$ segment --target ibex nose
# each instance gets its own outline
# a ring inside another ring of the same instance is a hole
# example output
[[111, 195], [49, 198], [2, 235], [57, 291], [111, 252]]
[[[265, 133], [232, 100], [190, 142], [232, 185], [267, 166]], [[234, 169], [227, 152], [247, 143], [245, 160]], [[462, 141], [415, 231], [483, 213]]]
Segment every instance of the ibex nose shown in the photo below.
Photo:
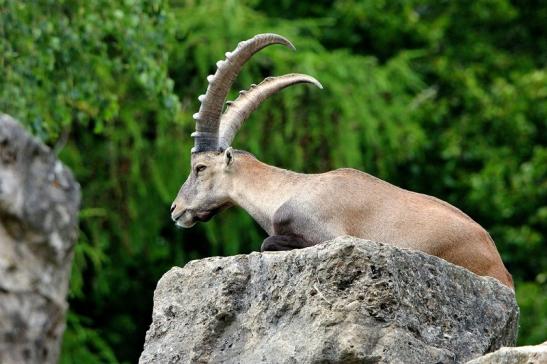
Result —
[[180, 216], [180, 214], [176, 214], [179, 216], [175, 216], [174, 211], [175, 211], [177, 206], [176, 203], [173, 203], [171, 206], [171, 207], [170, 211], [172, 220], [176, 222]]
[[184, 214], [186, 210], [180, 211], [176, 211], [177, 206], [174, 202], [170, 209], [172, 220], [176, 222]]

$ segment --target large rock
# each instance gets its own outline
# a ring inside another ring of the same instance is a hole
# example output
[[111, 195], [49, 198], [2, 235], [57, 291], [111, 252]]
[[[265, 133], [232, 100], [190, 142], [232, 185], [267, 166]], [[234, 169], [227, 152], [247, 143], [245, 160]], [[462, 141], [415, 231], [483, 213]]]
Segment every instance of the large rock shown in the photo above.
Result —
[[543, 364], [547, 363], [547, 342], [542, 343], [544, 344], [533, 346], [511, 347], [504, 347], [494, 352], [468, 362], [467, 364]]
[[513, 291], [492, 278], [484, 278], [437, 258], [422, 253], [349, 237], [343, 237], [309, 248], [284, 252], [255, 253], [224, 258], [216, 257], [189, 262], [184, 268], [175, 267], [165, 274], [159, 282], [154, 295], [153, 321], [147, 335], [140, 363], [423, 363], [447, 363], [464, 362], [506, 345], [514, 345], [517, 330], [518, 310]]
[[4, 114], [0, 114], [0, 363], [57, 363], [60, 343], [65, 324], [66, 296], [71, 266], [73, 245], [77, 234], [77, 219], [80, 196], [80, 190], [71, 173], [61, 164], [47, 147], [30, 137], [15, 120]]

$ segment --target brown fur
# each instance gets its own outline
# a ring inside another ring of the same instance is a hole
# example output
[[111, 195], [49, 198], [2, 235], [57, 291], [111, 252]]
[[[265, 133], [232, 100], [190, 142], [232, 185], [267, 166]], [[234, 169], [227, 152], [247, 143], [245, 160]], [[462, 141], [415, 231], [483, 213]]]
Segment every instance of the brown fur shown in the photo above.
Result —
[[[416, 249], [441, 258], [470, 270], [478, 275], [494, 277], [509, 287], [513, 287], [511, 276], [506, 269], [490, 236], [482, 227], [457, 208], [437, 198], [405, 190], [362, 172], [351, 169], [341, 169], [320, 174], [300, 174], [264, 164], [251, 155], [228, 149], [223, 153], [209, 152], [192, 154], [192, 171], [175, 200], [172, 210], [173, 219], [182, 227], [189, 227], [199, 220], [206, 220], [219, 210], [236, 204], [249, 212], [270, 236], [263, 244], [263, 249], [276, 250], [314, 245], [341, 235], [349, 235], [382, 242], [404, 248]], [[201, 164], [207, 168], [196, 174], [195, 168]]]

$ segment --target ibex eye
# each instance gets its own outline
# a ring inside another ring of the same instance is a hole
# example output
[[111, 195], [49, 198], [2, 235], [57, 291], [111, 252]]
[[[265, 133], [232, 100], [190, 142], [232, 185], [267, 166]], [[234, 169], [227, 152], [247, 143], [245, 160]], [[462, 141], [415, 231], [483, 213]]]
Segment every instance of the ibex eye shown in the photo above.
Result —
[[196, 170], [196, 174], [197, 173], [201, 172], [206, 169], [206, 166], [202, 165], [198, 165], [200, 166], [197, 166], [195, 170]]

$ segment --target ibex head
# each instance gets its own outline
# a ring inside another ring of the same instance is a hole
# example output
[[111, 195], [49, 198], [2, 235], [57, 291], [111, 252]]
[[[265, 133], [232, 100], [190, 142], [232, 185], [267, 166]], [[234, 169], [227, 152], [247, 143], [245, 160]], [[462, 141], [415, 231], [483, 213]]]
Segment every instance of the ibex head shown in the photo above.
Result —
[[226, 52], [226, 59], [218, 62], [216, 74], [206, 77], [209, 83], [206, 93], [198, 98], [201, 103], [199, 111], [195, 114], [196, 130], [192, 135], [196, 140], [192, 151], [190, 175], [182, 186], [171, 208], [172, 219], [181, 227], [191, 227], [198, 221], [206, 221], [221, 210], [232, 205], [230, 193], [237, 174], [246, 172], [237, 168], [236, 154], [230, 146], [237, 132], [248, 117], [264, 100], [278, 91], [288, 86], [299, 83], [311, 83], [322, 89], [321, 84], [313, 77], [301, 74], [290, 74], [278, 77], [268, 77], [258, 85], [252, 85], [248, 91], [242, 91], [236, 100], [227, 102], [226, 109], [223, 114], [224, 102], [231, 86], [245, 62], [255, 53], [271, 44], [282, 44], [292, 49], [296, 48], [285, 38], [275, 34], [260, 34], [244, 42], [240, 42], [234, 52]]

